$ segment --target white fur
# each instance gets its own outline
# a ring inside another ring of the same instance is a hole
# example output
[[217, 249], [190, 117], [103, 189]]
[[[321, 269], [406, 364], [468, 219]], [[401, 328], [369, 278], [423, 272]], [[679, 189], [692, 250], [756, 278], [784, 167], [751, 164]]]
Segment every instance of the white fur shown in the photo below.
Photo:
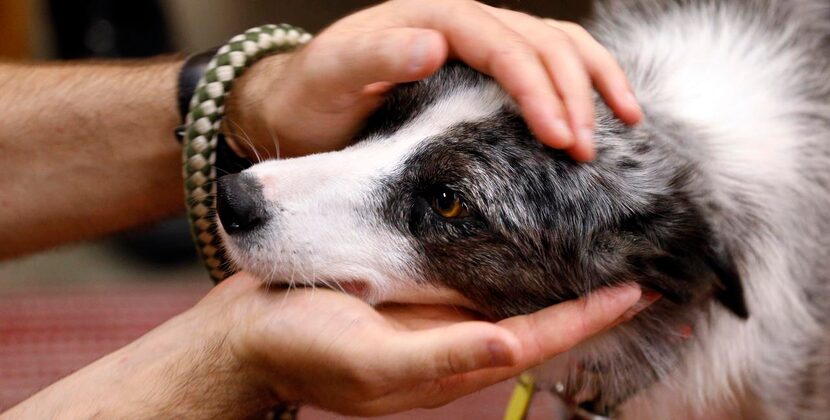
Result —
[[[811, 194], [797, 168], [804, 160], [798, 149], [821, 133], [810, 132], [793, 116], [807, 109], [823, 112], [796, 94], [804, 81], [796, 75], [815, 51], [792, 47], [799, 43], [797, 21], [771, 30], [758, 22], [754, 16], [740, 13], [740, 7], [722, 7], [704, 1], [660, 15], [662, 19], [644, 24], [631, 18], [623, 39], [615, 43], [620, 59], [649, 69], [628, 69], [639, 98], [651, 111], [668, 114], [704, 130], [709, 157], [702, 162], [721, 205], [730, 210], [734, 191], [749, 192], [758, 209], [766, 209], [766, 224], [758, 229], [771, 229], [770, 235], [785, 238], [805, 232], [805, 214], [795, 205]], [[743, 323], [718, 306], [712, 306], [711, 323], [703, 323], [695, 333], [695, 348], [663, 383], [629, 401], [622, 409], [626, 419], [663, 418], [709, 419], [754, 416], [761, 412], [770, 419], [789, 416], [785, 388], [792, 385], [792, 361], [805, 357], [801, 347], [806, 337], [820, 337], [825, 328], [810, 312], [792, 270], [801, 258], [799, 250], [784, 243], [771, 244], [758, 240], [744, 245], [762, 257], [750, 262], [743, 276], [751, 318]], [[751, 392], [762, 393], [762, 400], [755, 400]], [[806, 411], [803, 418], [818, 415]], [[781, 401], [767, 399], [780, 396]], [[656, 73], [659, 77], [645, 79]]]

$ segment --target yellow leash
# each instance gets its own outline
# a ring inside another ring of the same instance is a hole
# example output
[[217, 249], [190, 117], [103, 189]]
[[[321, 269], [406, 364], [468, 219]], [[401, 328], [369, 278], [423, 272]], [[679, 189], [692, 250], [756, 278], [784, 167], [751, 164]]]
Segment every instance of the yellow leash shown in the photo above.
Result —
[[528, 373], [523, 373], [518, 379], [505, 413], [504, 420], [524, 420], [527, 416], [532, 399], [536, 391], [534, 377]]

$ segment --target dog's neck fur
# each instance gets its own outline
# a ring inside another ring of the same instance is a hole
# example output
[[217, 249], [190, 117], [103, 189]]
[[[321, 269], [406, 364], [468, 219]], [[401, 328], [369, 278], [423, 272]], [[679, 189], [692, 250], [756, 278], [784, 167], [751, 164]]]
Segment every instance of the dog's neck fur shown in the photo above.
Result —
[[[829, 381], [809, 372], [817, 359], [828, 356], [828, 345], [815, 337], [827, 336], [828, 306], [805, 301], [811, 290], [826, 290], [829, 223], [815, 210], [829, 207], [827, 168], [830, 85], [827, 80], [830, 45], [830, 15], [827, 2], [813, 1], [782, 2], [755, 0], [745, 4], [705, 1], [678, 6], [674, 3], [644, 0], [600, 9], [592, 31], [620, 61], [631, 78], [647, 116], [642, 129], [668, 141], [700, 170], [702, 189], [713, 207], [707, 218], [729, 248], [747, 251], [737, 257], [752, 316], [747, 322], [713, 313], [722, 310], [714, 305], [702, 315], [704, 322], [695, 324], [694, 342], [680, 365], [662, 379], [661, 384], [629, 401], [621, 411], [633, 418], [679, 418], [716, 418], [713, 413], [732, 418], [782, 417], [819, 418], [826, 415]], [[700, 135], [688, 137], [677, 136], [690, 130], [674, 130], [671, 122], [684, 125]], [[754, 395], [764, 396], [754, 408], [747, 408]], [[800, 374], [810, 378], [807, 388], [797, 379]]]

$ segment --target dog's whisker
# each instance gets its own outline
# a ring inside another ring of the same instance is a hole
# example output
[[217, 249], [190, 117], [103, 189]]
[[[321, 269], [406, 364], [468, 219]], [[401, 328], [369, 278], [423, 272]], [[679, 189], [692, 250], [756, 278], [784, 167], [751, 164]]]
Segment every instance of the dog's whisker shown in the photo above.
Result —
[[240, 138], [244, 139], [250, 147], [251, 150], [253, 151], [258, 162], [262, 162], [263, 160], [259, 152], [259, 148], [255, 144], [253, 140], [241, 126], [237, 123], [229, 120], [228, 123], [233, 124], [241, 133]]
[[316, 266], [316, 261], [315, 256], [310, 250], [306, 250], [306, 255], [310, 256], [311, 277], [310, 281], [313, 285], [317, 285]]
[[269, 135], [274, 146], [274, 149], [276, 154], [276, 158], [278, 161], [281, 157], [280, 152], [280, 143], [278, 137], [272, 127], [270, 125], [266, 127], [268, 131]]
[[222, 176], [225, 175], [231, 174], [231, 172], [225, 169], [217, 167], [215, 167], [215, 169], [217, 173], [217, 179]]
[[242, 142], [242, 144], [247, 146], [253, 153], [256, 160], [257, 161], [253, 163], [261, 162], [263, 161], [259, 153], [259, 151], [252, 140], [243, 134], [239, 134], [233, 133], [235, 134], [228, 134], [225, 136], [237, 141]]

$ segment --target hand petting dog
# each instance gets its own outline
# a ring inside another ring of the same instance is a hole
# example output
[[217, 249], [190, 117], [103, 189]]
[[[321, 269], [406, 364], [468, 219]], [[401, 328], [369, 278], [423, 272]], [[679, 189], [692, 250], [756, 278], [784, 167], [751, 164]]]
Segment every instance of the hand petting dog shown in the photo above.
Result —
[[[231, 128], [238, 152], [252, 157], [256, 154], [274, 155], [274, 142], [278, 142], [280, 156], [285, 157], [339, 149], [347, 145], [366, 119], [380, 104], [384, 95], [394, 84], [418, 80], [433, 74], [449, 59], [459, 59], [476, 69], [495, 78], [518, 103], [528, 124], [542, 142], [554, 148], [565, 149], [576, 160], [590, 160], [594, 157], [593, 136], [594, 120], [593, 85], [622, 121], [633, 124], [641, 121], [642, 113], [625, 75], [612, 56], [579, 25], [539, 18], [518, 12], [495, 8], [471, 1], [415, 0], [394, 0], [356, 13], [337, 22], [322, 32], [306, 47], [296, 54], [269, 58], [251, 69], [236, 88], [239, 95], [231, 98], [228, 118], [244, 129], [244, 133]], [[238, 136], [248, 137], [241, 142]]]

